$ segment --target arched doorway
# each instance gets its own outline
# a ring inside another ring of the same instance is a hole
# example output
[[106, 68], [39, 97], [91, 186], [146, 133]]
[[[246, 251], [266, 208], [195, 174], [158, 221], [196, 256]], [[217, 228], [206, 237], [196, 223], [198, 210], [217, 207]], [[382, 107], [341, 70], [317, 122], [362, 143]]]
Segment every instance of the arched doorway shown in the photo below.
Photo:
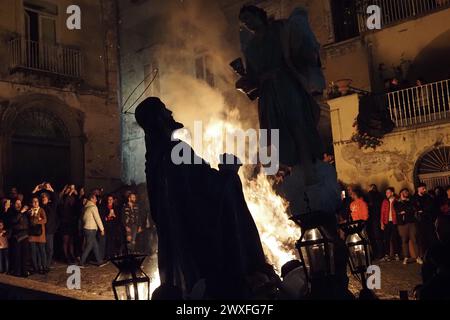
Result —
[[427, 184], [428, 189], [431, 189], [440, 186], [444, 187], [450, 185], [450, 146], [443, 146], [434, 149], [422, 156], [419, 160], [417, 164], [417, 178], [418, 182], [422, 182]]
[[60, 119], [48, 111], [38, 108], [28, 108], [19, 113], [12, 126], [13, 130], [11, 138], [11, 167], [10, 184], [17, 186], [26, 193], [31, 192], [33, 187], [37, 184], [45, 181], [49, 181], [58, 189], [69, 181], [71, 175], [70, 152], [70, 136], [66, 127]]

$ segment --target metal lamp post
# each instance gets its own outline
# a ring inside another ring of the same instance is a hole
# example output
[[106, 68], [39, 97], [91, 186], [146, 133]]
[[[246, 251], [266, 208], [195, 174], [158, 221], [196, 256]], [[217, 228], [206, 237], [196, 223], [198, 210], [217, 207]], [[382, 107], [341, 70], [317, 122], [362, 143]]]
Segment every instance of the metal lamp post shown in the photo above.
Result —
[[334, 247], [334, 242], [325, 229], [321, 224], [323, 215], [321, 212], [311, 212], [307, 214], [298, 215], [292, 218], [302, 229], [301, 238], [296, 242], [296, 247], [299, 253], [302, 262], [306, 265], [305, 269], [306, 278], [311, 287], [311, 292], [318, 291], [320, 296], [326, 284], [327, 280], [335, 274]]
[[364, 293], [366, 297], [371, 292], [367, 287], [366, 273], [368, 268], [372, 263], [371, 259], [370, 244], [369, 240], [365, 232], [365, 221], [348, 222], [340, 226], [345, 234], [345, 241], [348, 251], [348, 257], [350, 269], [352, 274], [358, 277], [361, 282], [362, 288], [361, 293]]
[[114, 294], [116, 300], [150, 300], [150, 279], [141, 268], [141, 266], [147, 255], [129, 254], [111, 259], [112, 263], [119, 269], [119, 272], [112, 283]]

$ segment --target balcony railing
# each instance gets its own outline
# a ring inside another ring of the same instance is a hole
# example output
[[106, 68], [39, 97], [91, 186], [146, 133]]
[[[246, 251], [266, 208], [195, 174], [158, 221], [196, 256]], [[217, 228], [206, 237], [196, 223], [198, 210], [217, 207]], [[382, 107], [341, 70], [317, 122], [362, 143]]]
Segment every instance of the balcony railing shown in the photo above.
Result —
[[378, 5], [381, 9], [381, 21], [382, 27], [384, 27], [409, 18], [422, 15], [448, 7], [450, 7], [450, 0], [357, 0], [358, 16], [358, 20], [360, 32], [364, 32], [368, 31], [366, 22], [369, 16], [366, 11], [368, 6], [373, 5]]
[[82, 56], [80, 51], [60, 45], [52, 45], [41, 42], [38, 42], [22, 38], [17, 38], [10, 41], [9, 47], [10, 53], [10, 70], [24, 69], [42, 71], [69, 77], [74, 78], [80, 78], [82, 70]]
[[387, 96], [387, 101], [391, 119], [395, 123], [396, 127], [403, 127], [422, 124], [441, 120], [450, 119], [450, 79], [441, 81], [388, 93]]

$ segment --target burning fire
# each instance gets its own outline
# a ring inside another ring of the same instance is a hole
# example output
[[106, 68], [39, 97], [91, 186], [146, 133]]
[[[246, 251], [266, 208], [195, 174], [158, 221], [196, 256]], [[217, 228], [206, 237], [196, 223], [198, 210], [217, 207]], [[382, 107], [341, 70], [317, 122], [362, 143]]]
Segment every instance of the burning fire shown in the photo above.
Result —
[[264, 174], [261, 172], [255, 180], [244, 180], [243, 186], [244, 192], [248, 206], [258, 228], [265, 253], [269, 262], [274, 265], [276, 271], [280, 272], [283, 265], [287, 262], [296, 259], [296, 254], [294, 244], [300, 237], [300, 230], [289, 218], [287, 212], [287, 202], [275, 193], [270, 182]]
[[[260, 173], [256, 179], [251, 180], [245, 179], [245, 172], [240, 171], [240, 174], [243, 185], [243, 190], [249, 209], [258, 228], [265, 253], [269, 263], [273, 264], [276, 270], [280, 272], [282, 266], [287, 262], [296, 258], [296, 254], [294, 244], [300, 237], [300, 229], [289, 218], [287, 211], [288, 202], [277, 195], [273, 189], [272, 185], [264, 173]], [[239, 114], [237, 110], [232, 110], [228, 115], [228, 120], [216, 118], [211, 119], [203, 128], [203, 150], [194, 150], [201, 156], [210, 163], [212, 167], [217, 168], [219, 160], [219, 155], [226, 152], [236, 154], [236, 150], [226, 150], [227, 145], [225, 143], [227, 134], [232, 134], [237, 131], [242, 129], [239, 120]], [[191, 144], [191, 141], [187, 141], [182, 135], [178, 137]], [[257, 146], [246, 146], [249, 148], [257, 148]]]
[[[282, 266], [287, 262], [297, 258], [294, 243], [300, 236], [300, 229], [289, 218], [287, 211], [288, 204], [286, 200], [277, 195], [273, 189], [272, 184], [264, 173], [260, 173], [255, 179], [249, 180], [245, 178], [245, 173], [241, 171], [240, 174], [243, 185], [243, 190], [249, 209], [258, 228], [265, 254], [268, 262], [274, 266], [276, 271], [280, 273]], [[234, 154], [233, 150], [225, 150], [225, 144], [226, 134], [241, 130], [240, 122], [237, 119], [239, 114], [235, 111], [227, 114], [235, 119], [225, 120], [216, 118], [210, 120], [203, 129], [203, 150], [195, 150], [202, 158], [209, 162], [212, 167], [217, 168], [219, 160], [219, 155], [226, 152]], [[158, 287], [160, 282], [157, 268], [152, 277], [151, 293]], [[192, 145], [190, 139], [186, 137], [187, 131], [180, 131], [177, 137]]]

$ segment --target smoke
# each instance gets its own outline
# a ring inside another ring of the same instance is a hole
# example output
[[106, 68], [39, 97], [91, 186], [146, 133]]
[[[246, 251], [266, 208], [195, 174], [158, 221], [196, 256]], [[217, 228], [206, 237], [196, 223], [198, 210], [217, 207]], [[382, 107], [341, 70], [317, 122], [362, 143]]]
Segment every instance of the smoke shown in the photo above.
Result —
[[201, 121], [205, 124], [217, 120], [225, 120], [232, 109], [238, 109], [240, 123], [245, 127], [258, 128], [256, 108], [233, 87], [237, 78], [229, 66], [230, 62], [240, 55], [240, 50], [230, 33], [231, 28], [217, 1], [194, 0], [190, 1], [171, 1], [167, 5], [165, 12], [166, 16], [165, 41], [163, 45], [158, 46], [153, 55], [158, 59], [159, 69], [160, 94], [162, 99], [173, 112], [176, 120], [181, 122], [192, 131], [194, 121]]
[[[204, 150], [194, 150], [214, 167], [217, 165], [219, 155], [227, 150], [222, 149], [222, 143], [225, 136], [221, 135], [224, 131], [259, 129], [257, 106], [236, 90], [234, 84], [237, 78], [228, 63], [241, 56], [238, 35], [239, 30], [237, 17], [230, 22], [225, 18], [218, 1], [200, 0], [180, 1], [170, 0], [164, 2], [164, 7], [159, 9], [158, 27], [155, 27], [160, 34], [151, 37], [164, 39], [152, 44], [150, 60], [156, 59], [159, 71], [157, 80], [160, 92], [155, 93], [155, 82], [149, 95], [158, 95], [173, 113], [176, 120], [183, 123], [194, 139], [194, 122], [201, 121], [204, 129]], [[254, 181], [243, 179], [244, 192], [248, 205], [259, 231], [267, 258], [279, 270], [284, 263], [295, 258], [293, 242], [298, 238], [298, 228], [288, 219], [286, 202], [276, 194], [266, 176], [261, 175]]]

